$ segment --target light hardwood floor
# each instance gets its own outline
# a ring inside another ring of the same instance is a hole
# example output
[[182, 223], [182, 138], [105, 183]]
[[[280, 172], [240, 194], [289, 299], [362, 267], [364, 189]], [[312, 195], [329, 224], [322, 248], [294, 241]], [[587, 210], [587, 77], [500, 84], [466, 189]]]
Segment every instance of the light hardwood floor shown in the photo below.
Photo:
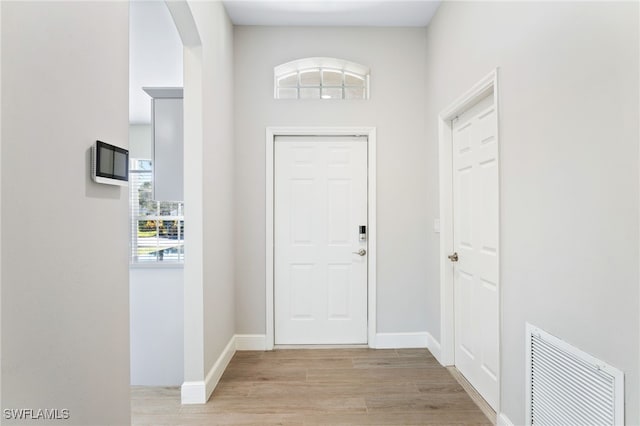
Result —
[[442, 367], [426, 349], [384, 350], [358, 349], [291, 349], [266, 352], [237, 352], [207, 404], [181, 406], [179, 388], [132, 387], [132, 422], [133, 426], [194, 425], [419, 425], [488, 425], [492, 424], [447, 369]]

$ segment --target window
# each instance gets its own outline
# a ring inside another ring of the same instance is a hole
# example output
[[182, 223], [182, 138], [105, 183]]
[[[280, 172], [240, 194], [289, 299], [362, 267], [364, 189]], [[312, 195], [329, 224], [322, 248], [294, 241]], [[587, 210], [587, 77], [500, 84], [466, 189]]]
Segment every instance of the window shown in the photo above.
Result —
[[348, 100], [357, 99], [369, 99], [369, 69], [362, 65], [334, 58], [306, 58], [280, 65], [274, 68], [274, 95], [276, 99], [344, 99]]
[[153, 200], [153, 176], [152, 161], [144, 159], [130, 159], [130, 179], [129, 186], [130, 192], [131, 244], [130, 263], [135, 264], [170, 263], [182, 263], [184, 259], [184, 209], [183, 202], [162, 202]]

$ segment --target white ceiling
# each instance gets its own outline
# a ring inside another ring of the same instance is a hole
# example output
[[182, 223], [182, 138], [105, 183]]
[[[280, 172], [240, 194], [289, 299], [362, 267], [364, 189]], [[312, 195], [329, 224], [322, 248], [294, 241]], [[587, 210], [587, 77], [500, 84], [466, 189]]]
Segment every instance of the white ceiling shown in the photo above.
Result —
[[271, 0], [222, 0], [233, 23], [237, 25], [299, 26], [426, 26], [436, 12], [441, 0], [299, 0], [293, 1]]

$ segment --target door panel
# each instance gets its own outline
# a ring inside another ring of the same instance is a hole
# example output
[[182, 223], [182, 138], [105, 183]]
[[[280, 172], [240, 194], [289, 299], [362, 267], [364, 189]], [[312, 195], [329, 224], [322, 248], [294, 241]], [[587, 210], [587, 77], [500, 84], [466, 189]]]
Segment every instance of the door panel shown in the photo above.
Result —
[[275, 142], [274, 197], [274, 319], [276, 344], [354, 344], [367, 343], [367, 257], [352, 253], [367, 248], [366, 242], [359, 242], [359, 225], [367, 225], [367, 138], [355, 137], [277, 137]]
[[328, 280], [327, 284], [328, 298], [328, 307], [327, 312], [329, 320], [336, 319], [350, 319], [351, 279], [351, 264], [332, 264], [328, 266]]
[[352, 196], [351, 181], [344, 179], [332, 179], [328, 181], [328, 219], [327, 224], [328, 230], [329, 244], [333, 246], [339, 245], [348, 246], [352, 245], [350, 229], [352, 213], [350, 210], [350, 200]]
[[498, 269], [498, 173], [497, 124], [493, 95], [490, 94], [457, 118], [453, 124], [453, 153], [454, 249], [458, 254], [458, 262], [454, 263], [455, 335], [455, 362], [458, 369], [493, 408], [497, 409], [498, 397], [498, 355], [499, 312]]

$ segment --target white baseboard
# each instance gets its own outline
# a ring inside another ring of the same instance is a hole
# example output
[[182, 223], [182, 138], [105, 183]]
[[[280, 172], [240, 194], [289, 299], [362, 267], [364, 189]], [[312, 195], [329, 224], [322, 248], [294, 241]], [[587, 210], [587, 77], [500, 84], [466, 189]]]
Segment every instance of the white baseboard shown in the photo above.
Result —
[[[408, 333], [379, 333], [375, 335], [375, 343], [369, 342], [369, 347], [380, 349], [407, 348], [428, 348], [433, 355], [439, 360], [440, 358], [440, 343], [436, 340], [427, 332], [412, 332]], [[262, 334], [237, 334], [235, 337], [235, 348], [239, 351], [266, 351], [266, 335]]]
[[236, 350], [241, 351], [266, 351], [266, 335], [262, 334], [236, 334], [235, 337], [235, 344]]
[[436, 359], [441, 364], [442, 364], [441, 359], [441, 346], [439, 342], [429, 333], [427, 331], [427, 347], [431, 353]]
[[514, 426], [514, 425], [507, 416], [503, 413], [499, 413], [497, 416], [497, 418], [496, 422], [497, 426]]
[[189, 382], [184, 382], [181, 387], [181, 404], [202, 404], [206, 403], [205, 393], [206, 394], [204, 381], [193, 381]]
[[205, 404], [213, 392], [229, 363], [237, 350], [259, 350], [264, 351], [266, 348], [266, 335], [234, 335], [230, 340], [223, 351], [214, 364], [203, 381], [198, 381], [184, 382], [181, 388], [181, 398], [182, 404]]
[[424, 332], [412, 332], [410, 333], [376, 333], [375, 348], [378, 349], [387, 349], [410, 348], [428, 348], [428, 333]]
[[182, 404], [205, 404], [214, 390], [228, 365], [236, 351], [236, 337], [234, 334], [219, 357], [209, 371], [204, 381], [195, 381], [182, 383], [181, 391], [181, 400]]
[[235, 340], [235, 334], [230, 340], [223, 351], [210, 370], [205, 379], [206, 391], [206, 401], [210, 397], [236, 351]]

